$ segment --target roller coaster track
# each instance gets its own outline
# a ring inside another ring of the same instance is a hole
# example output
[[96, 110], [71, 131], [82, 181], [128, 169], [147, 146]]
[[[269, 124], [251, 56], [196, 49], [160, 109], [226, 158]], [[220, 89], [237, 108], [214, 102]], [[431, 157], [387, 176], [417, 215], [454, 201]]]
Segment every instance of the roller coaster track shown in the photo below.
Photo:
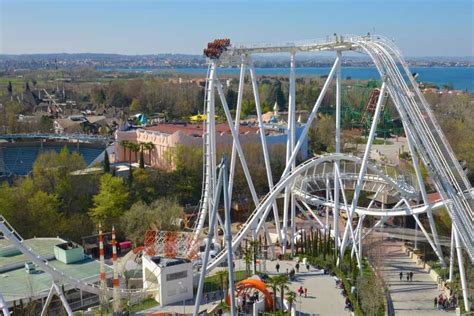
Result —
[[[360, 38], [353, 40], [363, 50], [371, 56], [380, 74], [387, 79], [388, 91], [404, 123], [408, 133], [413, 137], [415, 145], [438, 191], [445, 200], [451, 200], [447, 204], [450, 215], [468, 254], [472, 262], [474, 262], [474, 201], [471, 194], [471, 186], [434, 116], [433, 112], [418, 87], [401, 55], [395, 46], [387, 40], [382, 38], [375, 40], [366, 40]], [[397, 65], [401, 65], [405, 78]]]
[[[203, 145], [203, 175], [201, 199], [198, 208], [198, 214], [193, 231], [193, 237], [189, 248], [190, 252], [187, 255], [192, 255], [191, 251], [194, 249], [199, 240], [205, 222], [210, 200], [209, 195], [211, 188], [208, 175], [211, 171], [210, 150], [210, 146], [207, 145], [210, 143], [209, 123], [210, 117], [209, 112], [211, 100], [209, 99], [210, 95], [209, 90], [209, 82], [207, 79], [204, 91], [204, 111], [206, 115], [206, 119], [204, 122]], [[209, 65], [207, 73], [207, 77], [209, 78], [211, 68]]]
[[[357, 51], [370, 56], [387, 87], [388, 92], [399, 113], [407, 134], [413, 138], [414, 144], [436, 187], [446, 205], [455, 227], [472, 262], [474, 262], [474, 219], [474, 204], [471, 186], [435, 118], [426, 100], [417, 85], [400, 53], [392, 42], [382, 37], [360, 36], [341, 36], [332, 40], [277, 44], [261, 44], [231, 47], [223, 53], [219, 60], [215, 64], [224, 66], [238, 63], [243, 56], [249, 56], [254, 53], [286, 53], [325, 51]], [[292, 185], [296, 172], [300, 172], [322, 157], [304, 162], [293, 171], [284, 173], [278, 184], [264, 197], [238, 233], [233, 237], [233, 250], [249, 232], [251, 228], [265, 220], [270, 205], [276, 198], [285, 185]], [[223, 250], [213, 261], [207, 270], [213, 269], [224, 258], [227, 250]]]

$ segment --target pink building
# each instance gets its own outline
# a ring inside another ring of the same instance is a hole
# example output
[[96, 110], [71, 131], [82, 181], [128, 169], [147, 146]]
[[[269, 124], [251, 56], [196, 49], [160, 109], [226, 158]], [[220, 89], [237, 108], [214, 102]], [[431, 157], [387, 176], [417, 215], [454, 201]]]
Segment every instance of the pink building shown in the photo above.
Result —
[[[126, 140], [135, 143], [153, 143], [154, 147], [149, 153], [145, 151], [144, 156], [145, 164], [155, 168], [168, 169], [173, 169], [174, 166], [170, 149], [175, 148], [180, 145], [189, 146], [193, 146], [201, 148], [203, 139], [203, 125], [199, 124], [170, 124], [166, 123], [127, 131], [117, 131], [116, 134], [115, 162], [122, 162], [129, 161], [130, 154], [129, 150], [124, 148], [120, 145], [122, 141]], [[266, 130], [267, 142], [269, 145], [280, 144], [286, 144], [286, 127], [277, 125]], [[239, 128], [240, 141], [242, 144], [251, 143], [259, 143], [260, 139], [258, 127], [241, 125]], [[227, 124], [216, 124], [216, 145], [231, 146], [233, 142], [232, 136], [229, 128]], [[307, 155], [307, 142], [306, 140], [300, 152], [305, 158]], [[131, 153], [131, 158], [133, 162], [137, 162], [139, 157], [138, 153]], [[297, 130], [298, 135], [302, 127]]]

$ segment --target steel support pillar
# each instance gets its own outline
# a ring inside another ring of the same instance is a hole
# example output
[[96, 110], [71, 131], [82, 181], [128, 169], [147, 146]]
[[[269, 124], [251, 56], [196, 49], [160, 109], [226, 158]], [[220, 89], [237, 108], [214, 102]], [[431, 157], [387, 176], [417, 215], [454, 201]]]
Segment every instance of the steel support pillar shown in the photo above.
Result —
[[[341, 146], [340, 142], [341, 134], [341, 92], [342, 94], [341, 85], [341, 63], [339, 63], [336, 72], [336, 127], [335, 152], [340, 154], [341, 150]], [[339, 214], [340, 210], [339, 203], [339, 181], [334, 180], [334, 208], [333, 212], [335, 244], [335, 251], [337, 255], [339, 246]], [[337, 51], [337, 55], [338, 59], [342, 60], [342, 55], [341, 51]], [[338, 169], [340, 168], [340, 161], [337, 159], [335, 163]], [[336, 167], [334, 173], [334, 179], [336, 179]]]
[[347, 224], [344, 233], [341, 245], [340, 254], [341, 258], [343, 258], [347, 242], [349, 236], [350, 228], [352, 228], [352, 220], [359, 197], [362, 185], [363, 178], [366, 173], [370, 155], [371, 147], [374, 139], [378, 121], [380, 116], [386, 88], [386, 82], [384, 81], [382, 85], [380, 94], [377, 103], [367, 143], [364, 154], [362, 163], [357, 181], [353, 198], [350, 211], [349, 211]]
[[451, 230], [451, 234], [450, 253], [450, 257], [449, 276], [449, 280], [447, 280], [451, 282], [454, 280], [453, 275], [454, 271], [454, 259], [455, 241], [454, 232], [455, 228], [453, 224], [452, 223]]
[[233, 252], [232, 243], [231, 223], [230, 206], [230, 202], [228, 189], [228, 185], [227, 164], [226, 157], [224, 156], [221, 166], [223, 174], [223, 196], [224, 202], [225, 224], [225, 243], [228, 250], [227, 255], [229, 274], [228, 280], [229, 278], [230, 312], [231, 316], [235, 316], [236, 312], [235, 303], [234, 278]]
[[10, 312], [8, 307], [1, 292], [0, 293], [0, 309], [3, 313], [3, 316], [10, 316]]
[[455, 241], [457, 256], [459, 271], [460, 276], [461, 280], [461, 286], [463, 294], [464, 306], [466, 312], [470, 311], [470, 303], [469, 299], [468, 286], [466, 278], [466, 274], [465, 272], [463, 259], [462, 248], [462, 244], [461, 244], [458, 231], [454, 228], [454, 233]]
[[44, 305], [41, 314], [41, 316], [46, 316], [48, 313], [48, 307], [55, 293], [57, 294], [60, 299], [65, 310], [68, 316], [73, 316], [73, 313], [61, 288], [53, 281], [53, 282]]
[[214, 198], [214, 203], [209, 203], [213, 206], [211, 211], [209, 214], [209, 230], [208, 234], [207, 239], [201, 272], [199, 280], [198, 287], [194, 309], [193, 315], [199, 315], [199, 308], [201, 304], [203, 291], [204, 287], [204, 280], [206, 275], [208, 262], [209, 262], [209, 256], [211, 245], [213, 241], [215, 232], [216, 216], [218, 211], [218, 207], [220, 200], [221, 191], [222, 187], [223, 177], [222, 170], [219, 174], [217, 181], [217, 187], [215, 187]]

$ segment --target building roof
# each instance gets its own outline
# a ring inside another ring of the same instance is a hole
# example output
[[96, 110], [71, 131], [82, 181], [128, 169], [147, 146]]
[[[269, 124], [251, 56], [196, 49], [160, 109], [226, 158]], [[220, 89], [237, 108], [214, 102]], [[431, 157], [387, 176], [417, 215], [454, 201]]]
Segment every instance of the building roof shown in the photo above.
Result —
[[[52, 279], [50, 275], [38, 269], [37, 273], [30, 274], [25, 271], [24, 263], [29, 261], [24, 254], [20, 253], [9, 256], [0, 256], [0, 291], [3, 295], [6, 302], [33, 297], [41, 297], [47, 295], [52, 283]], [[84, 257], [84, 260], [70, 264], [63, 263], [55, 259], [53, 250], [54, 246], [65, 242], [62, 238], [35, 238], [24, 241], [26, 245], [30, 247], [34, 253], [48, 259], [50, 265], [65, 273], [73, 278], [86, 281], [93, 283], [98, 282], [99, 276], [99, 262], [89, 257]], [[4, 239], [0, 239], [0, 248], [12, 246], [8, 240]], [[106, 266], [106, 273], [110, 275], [112, 271], [111, 267]]]
[[[152, 126], [145, 127], [144, 130], [158, 132], [166, 134], [173, 134], [179, 131], [183, 133], [188, 136], [195, 136], [202, 137], [203, 133], [203, 124], [173, 124], [165, 123], [163, 124], [159, 124]], [[258, 133], [258, 127], [256, 126], [240, 125], [239, 130], [239, 134], [254, 133]], [[219, 133], [231, 134], [228, 124], [218, 123], [220, 124], [216, 124], [216, 132]]]
[[85, 118], [88, 122], [92, 124], [94, 123], [98, 123], [102, 121], [104, 121], [106, 123], [107, 118], [105, 116], [101, 115], [91, 115], [89, 116], [85, 116]]
[[55, 122], [65, 129], [77, 126], [80, 127], [80, 124], [84, 122], [85, 121], [77, 120], [72, 120], [69, 118], [64, 118], [60, 119], [56, 119]]

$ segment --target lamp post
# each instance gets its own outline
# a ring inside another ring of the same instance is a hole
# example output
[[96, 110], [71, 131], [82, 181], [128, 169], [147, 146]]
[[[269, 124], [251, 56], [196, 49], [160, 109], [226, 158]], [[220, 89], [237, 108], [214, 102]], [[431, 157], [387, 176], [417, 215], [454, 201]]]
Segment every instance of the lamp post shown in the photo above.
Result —
[[[184, 287], [181, 281], [178, 282], [180, 283], [178, 283], [180, 287], [181, 293], [182, 294], [184, 294]], [[185, 298], [183, 295], [183, 314], [186, 314], [185, 307]]]

